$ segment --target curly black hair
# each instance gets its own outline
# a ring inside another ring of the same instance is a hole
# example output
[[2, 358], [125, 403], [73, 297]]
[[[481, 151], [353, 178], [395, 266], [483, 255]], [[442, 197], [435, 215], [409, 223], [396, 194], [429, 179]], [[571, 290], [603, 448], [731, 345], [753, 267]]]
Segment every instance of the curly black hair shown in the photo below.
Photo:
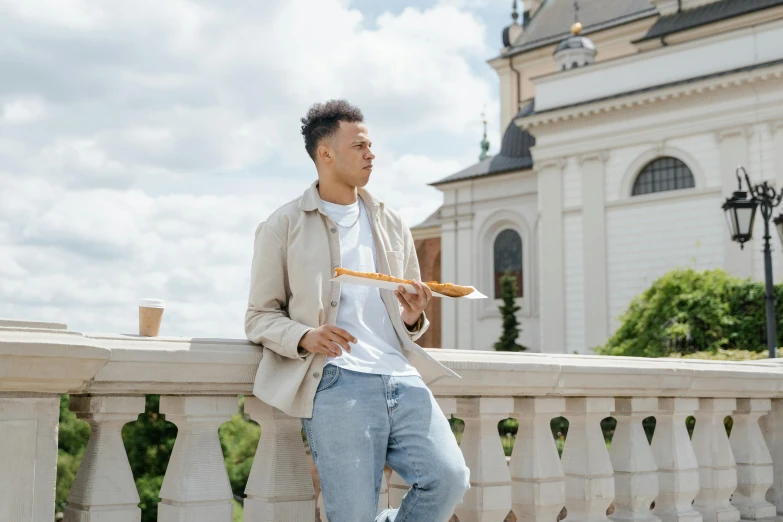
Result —
[[301, 119], [302, 126], [301, 131], [305, 141], [305, 149], [314, 162], [316, 151], [322, 139], [333, 136], [337, 131], [341, 121], [350, 123], [363, 122], [364, 118], [361, 110], [344, 100], [330, 100], [325, 103], [317, 103], [310, 107], [306, 116]]

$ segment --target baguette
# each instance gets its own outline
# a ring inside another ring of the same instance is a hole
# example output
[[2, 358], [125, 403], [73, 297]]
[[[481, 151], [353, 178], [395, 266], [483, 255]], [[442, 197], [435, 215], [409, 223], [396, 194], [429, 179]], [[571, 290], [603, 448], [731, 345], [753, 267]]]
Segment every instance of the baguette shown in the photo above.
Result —
[[[423, 282], [427, 286], [434, 292], [451, 297], [463, 297], [471, 293], [475, 290], [470, 287], [463, 286], [446, 283], [438, 283], [437, 281]], [[412, 281], [378, 273], [364, 272], [355, 271], [339, 267], [334, 269], [335, 277], [342, 275], [348, 275], [370, 279], [379, 280], [401, 284], [412, 284]]]

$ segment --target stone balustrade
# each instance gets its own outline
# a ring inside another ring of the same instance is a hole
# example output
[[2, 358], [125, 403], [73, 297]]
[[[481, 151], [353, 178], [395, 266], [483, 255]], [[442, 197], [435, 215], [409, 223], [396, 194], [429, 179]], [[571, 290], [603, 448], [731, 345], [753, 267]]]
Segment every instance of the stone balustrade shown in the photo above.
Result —
[[[774, 519], [783, 508], [783, 366], [774, 361], [725, 362], [445, 350], [430, 352], [464, 378], [441, 380], [431, 386], [445, 414], [464, 420], [461, 447], [471, 471], [471, 488], [455, 512], [461, 522], [502, 522], [512, 510], [519, 521], [555, 522], [565, 507], [566, 522], [727, 522]], [[245, 394], [245, 412], [262, 426], [261, 436], [245, 493], [244, 519], [249, 522], [313, 522], [317, 502], [298, 421], [250, 396], [261, 350], [246, 341], [81, 334], [57, 324], [0, 321], [0, 522], [51, 522], [54, 518], [54, 501], [59, 395], [70, 393], [70, 408], [91, 426], [91, 435], [65, 511], [66, 522], [139, 522], [139, 499], [119, 432], [144, 409], [144, 394], [161, 394], [160, 410], [179, 430], [160, 494], [158, 521], [231, 522], [231, 493], [217, 430], [237, 410], [237, 395]], [[394, 473], [384, 484], [378, 510], [397, 505], [408, 486]], [[515, 417], [520, 425], [510, 459], [506, 459], [497, 429], [499, 420]], [[559, 456], [549, 421], [562, 415], [570, 422], [564, 448]], [[617, 423], [609, 449], [605, 443], [600, 421], [612, 416]], [[648, 441], [641, 422], [652, 416], [656, 422], [651, 445]], [[697, 419], [691, 440], [685, 425], [689, 415]], [[725, 416], [734, 419], [730, 437], [724, 426]]]

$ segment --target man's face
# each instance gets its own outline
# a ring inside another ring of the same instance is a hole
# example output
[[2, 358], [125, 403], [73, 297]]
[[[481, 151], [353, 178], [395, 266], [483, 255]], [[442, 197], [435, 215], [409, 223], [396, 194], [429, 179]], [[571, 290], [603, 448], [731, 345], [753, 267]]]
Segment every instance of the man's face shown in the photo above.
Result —
[[373, 160], [375, 156], [371, 150], [372, 143], [369, 138], [367, 126], [362, 123], [341, 122], [338, 132], [330, 141], [329, 148], [334, 157], [332, 167], [335, 177], [340, 181], [353, 187], [363, 187], [367, 185], [372, 171]]

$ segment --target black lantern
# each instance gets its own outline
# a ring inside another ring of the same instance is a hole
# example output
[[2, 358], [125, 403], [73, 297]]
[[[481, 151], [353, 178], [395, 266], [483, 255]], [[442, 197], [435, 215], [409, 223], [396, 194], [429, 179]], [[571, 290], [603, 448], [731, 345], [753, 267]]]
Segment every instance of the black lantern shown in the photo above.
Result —
[[743, 191], [735, 191], [730, 199], [728, 197], [723, 206], [732, 240], [739, 243], [744, 250], [744, 243], [751, 241], [756, 213], [759, 204], [757, 198], [748, 198], [747, 192]]
[[783, 213], [774, 218], [773, 221], [778, 232], [779, 237], [781, 241], [781, 244], [783, 244]]
[[[771, 249], [770, 242], [771, 236], [770, 221], [773, 221], [780, 237], [783, 242], [783, 214], [773, 220], [772, 215], [774, 208], [780, 205], [783, 200], [783, 191], [778, 192], [768, 181], [753, 185], [745, 168], [739, 165], [736, 172], [739, 188], [722, 206], [726, 216], [732, 240], [740, 243], [743, 248], [745, 243], [751, 240], [757, 208], [760, 210], [764, 226], [764, 238], [765, 306], [767, 341], [769, 358], [776, 358], [777, 345], [777, 321], [775, 311], [775, 294], [773, 282]], [[739, 173], [744, 174], [744, 179], [749, 191], [743, 191], [743, 180]]]

